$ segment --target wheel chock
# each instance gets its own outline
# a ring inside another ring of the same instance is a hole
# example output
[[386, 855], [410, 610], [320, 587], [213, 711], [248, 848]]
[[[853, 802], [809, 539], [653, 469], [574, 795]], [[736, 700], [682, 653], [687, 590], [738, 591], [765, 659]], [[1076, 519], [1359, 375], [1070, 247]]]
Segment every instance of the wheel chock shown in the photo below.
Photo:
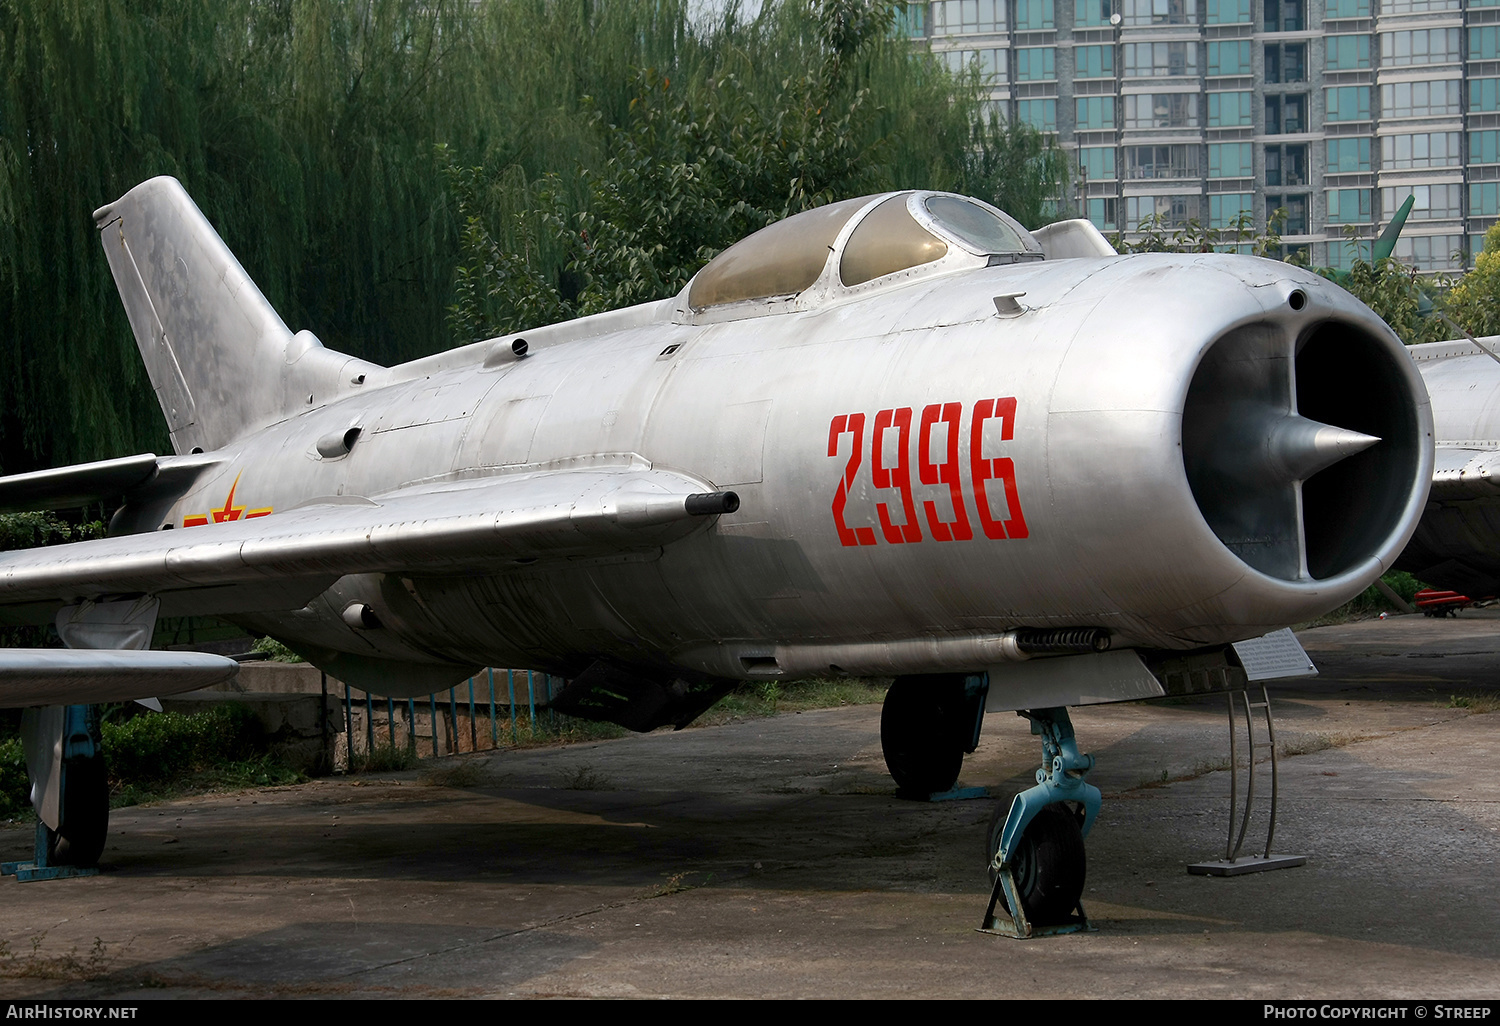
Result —
[[48, 832], [44, 823], [38, 821], [36, 827], [34, 858], [29, 862], [20, 861], [0, 863], [0, 876], [14, 876], [18, 882], [26, 882], [96, 876], [100, 872], [98, 867], [53, 866], [47, 862]]
[[1097, 928], [1090, 923], [1080, 902], [1063, 922], [1043, 925], [1031, 923], [1026, 916], [1017, 892], [1010, 866], [1004, 864], [997, 875], [983, 923], [976, 932], [1018, 939], [1061, 935], [1082, 932], [1097, 932]]
[[954, 788], [948, 791], [930, 793], [898, 789], [895, 793], [896, 797], [906, 800], [922, 802], [932, 802], [966, 800], [985, 798], [989, 796], [988, 788], [980, 786]]

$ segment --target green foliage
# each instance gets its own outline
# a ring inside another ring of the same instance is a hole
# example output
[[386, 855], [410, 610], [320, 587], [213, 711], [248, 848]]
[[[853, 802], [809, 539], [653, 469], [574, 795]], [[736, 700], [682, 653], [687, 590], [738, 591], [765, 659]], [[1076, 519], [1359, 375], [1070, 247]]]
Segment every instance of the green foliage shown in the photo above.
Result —
[[1062, 154], [1028, 127], [987, 123], [981, 115], [977, 79], [956, 81], [931, 58], [890, 33], [892, 6], [846, 0], [770, 5], [749, 25], [728, 18], [698, 38], [686, 32], [672, 62], [634, 72], [625, 109], [616, 112], [592, 97], [585, 100], [603, 159], [577, 162], [575, 175], [565, 180], [558, 168], [538, 179], [518, 163], [451, 164], [446, 174], [464, 227], [449, 323], [458, 342], [672, 296], [716, 253], [769, 223], [835, 200], [903, 187], [950, 188], [978, 195], [1036, 225], [1067, 177]]
[[150, 783], [167, 780], [227, 762], [252, 759], [264, 754], [266, 739], [260, 722], [247, 707], [226, 703], [203, 712], [188, 714], [169, 712], [138, 715], [120, 724], [107, 721], [102, 726], [103, 749], [112, 780]]
[[446, 204], [435, 146], [440, 141], [476, 154], [509, 130], [493, 98], [504, 92], [505, 69], [526, 65], [518, 40], [500, 49], [505, 9], [577, 4], [492, 3], [481, 8], [459, 0], [298, 0], [12, 0], [0, 5], [0, 323], [7, 327], [0, 341], [0, 470], [7, 472], [145, 450], [164, 451], [164, 425], [114, 289], [89, 212], [158, 173], [177, 175], [290, 325], [312, 327], [331, 345], [381, 362], [412, 358], [443, 347], [443, 316], [456, 250], [456, 229]]
[[1443, 340], [1456, 334], [1442, 318], [1423, 312], [1432, 309], [1432, 302], [1425, 292], [1431, 286], [1420, 277], [1415, 269], [1402, 264], [1391, 257], [1373, 264], [1358, 259], [1346, 274], [1323, 268], [1317, 272], [1336, 282], [1368, 306], [1387, 323], [1402, 341], [1409, 345]]
[[17, 737], [0, 741], [0, 820], [21, 818], [30, 814], [29, 783], [21, 740]]
[[964, 150], [962, 172], [957, 191], [982, 199], [1004, 210], [1026, 226], [1037, 227], [1056, 219], [1058, 197], [1066, 193], [1071, 174], [1071, 164], [1066, 153], [1057, 147], [1051, 137], [1046, 137], [1025, 123], [1008, 123], [996, 118], [975, 117], [970, 127], [970, 145]]
[[300, 663], [306, 661], [301, 655], [278, 640], [268, 637], [261, 637], [251, 647], [252, 652], [264, 654], [273, 661], [288, 663]]
[[[267, 739], [259, 721], [247, 708], [229, 703], [198, 713], [144, 713], [119, 724], [106, 719], [101, 726], [103, 750], [112, 786], [114, 805], [126, 805], [169, 795], [183, 786], [250, 787], [301, 781], [301, 775], [284, 767], [267, 753]], [[29, 787], [20, 738], [0, 741], [0, 819], [30, 816]]]
[[1486, 336], [1500, 334], [1500, 223], [1489, 228], [1485, 236], [1483, 250], [1476, 259], [1475, 267], [1453, 286], [1446, 297], [1446, 312], [1473, 336]]

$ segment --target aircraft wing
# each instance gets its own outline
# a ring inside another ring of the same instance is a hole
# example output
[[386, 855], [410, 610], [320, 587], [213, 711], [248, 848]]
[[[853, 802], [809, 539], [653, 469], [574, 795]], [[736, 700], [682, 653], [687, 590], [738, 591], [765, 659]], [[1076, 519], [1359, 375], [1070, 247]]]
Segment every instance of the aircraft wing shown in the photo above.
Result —
[[459, 574], [490, 571], [516, 561], [609, 554], [657, 547], [693, 532], [707, 517], [737, 509], [738, 497], [680, 473], [655, 469], [637, 457], [626, 462], [495, 476], [407, 489], [377, 498], [334, 496], [258, 519], [109, 538], [9, 553], [0, 558], [0, 623], [46, 622], [62, 605], [109, 596], [150, 595], [162, 600], [162, 615], [230, 613], [300, 607], [343, 575], [358, 573]]

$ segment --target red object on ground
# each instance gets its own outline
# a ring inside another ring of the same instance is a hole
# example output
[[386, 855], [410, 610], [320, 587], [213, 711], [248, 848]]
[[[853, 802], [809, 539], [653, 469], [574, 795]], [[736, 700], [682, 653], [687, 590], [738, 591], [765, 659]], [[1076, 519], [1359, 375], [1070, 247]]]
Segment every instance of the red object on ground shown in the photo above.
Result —
[[1455, 613], [1471, 604], [1473, 600], [1466, 596], [1453, 591], [1433, 589], [1421, 589], [1414, 596], [1414, 605], [1426, 615], [1437, 617]]

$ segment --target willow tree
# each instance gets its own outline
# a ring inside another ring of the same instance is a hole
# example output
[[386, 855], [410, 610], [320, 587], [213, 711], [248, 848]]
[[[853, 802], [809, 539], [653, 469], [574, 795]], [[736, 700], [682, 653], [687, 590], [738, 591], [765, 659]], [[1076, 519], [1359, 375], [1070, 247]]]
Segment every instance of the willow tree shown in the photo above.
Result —
[[729, 12], [718, 23], [673, 34], [674, 46], [627, 77], [628, 96], [587, 100], [599, 134], [587, 157], [537, 178], [532, 168], [495, 154], [482, 165], [450, 167], [449, 176], [464, 226], [451, 320], [456, 341], [466, 341], [537, 323], [672, 295], [715, 253], [770, 222], [833, 200], [896, 188], [931, 188], [973, 192], [1002, 206], [1020, 199], [1023, 216], [1040, 219], [1042, 193], [1061, 191], [1063, 162], [1029, 129], [985, 123], [976, 78], [955, 78], [927, 53], [894, 30], [895, 5], [854, 0], [791, 0], [767, 4], [748, 22]]
[[0, 471], [162, 447], [164, 429], [103, 259], [90, 211], [158, 173], [178, 176], [290, 325], [313, 328], [330, 344], [379, 361], [414, 356], [442, 345], [442, 318], [457, 241], [438, 172], [437, 141], [483, 151], [495, 126], [483, 104], [480, 17], [470, 3], [426, 0], [368, 0], [360, 5], [326, 0], [5, 0], [0, 3], [0, 356]]

